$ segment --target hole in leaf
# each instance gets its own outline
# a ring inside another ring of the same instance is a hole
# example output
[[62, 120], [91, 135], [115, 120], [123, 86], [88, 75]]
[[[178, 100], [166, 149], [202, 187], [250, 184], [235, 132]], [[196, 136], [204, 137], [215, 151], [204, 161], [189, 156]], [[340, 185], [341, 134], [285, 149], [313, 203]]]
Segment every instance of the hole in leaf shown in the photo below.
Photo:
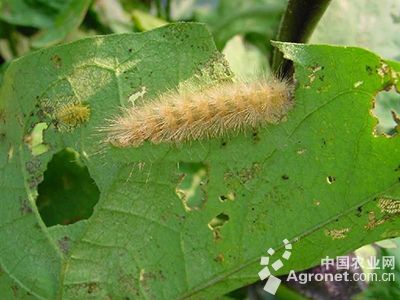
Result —
[[208, 224], [209, 228], [213, 230], [214, 230], [221, 227], [229, 220], [229, 216], [228, 215], [224, 213], [220, 213], [220, 214], [213, 218]]
[[220, 230], [229, 220], [230, 219], [228, 215], [224, 213], [221, 213], [216, 216], [217, 217], [212, 218], [210, 222], [208, 223], [208, 227], [213, 231], [213, 235], [215, 240], [218, 240], [222, 238]]
[[231, 192], [227, 193], [229, 194], [219, 196], [219, 200], [222, 202], [228, 201], [232, 201], [235, 200], [235, 193]]
[[44, 130], [46, 130], [48, 126], [46, 123], [42, 122], [41, 123], [37, 123], [30, 134], [24, 137], [25, 144], [26, 142], [32, 153], [32, 155], [37, 156], [46, 152], [49, 150], [49, 146], [43, 142], [43, 134]]
[[393, 88], [388, 91], [383, 91], [379, 92], [375, 98], [374, 106], [372, 110], [372, 114], [378, 119], [378, 123], [374, 131], [374, 135], [383, 135], [391, 137], [397, 134], [400, 129], [400, 95]]
[[54, 155], [52, 159], [48, 164], [47, 169], [44, 173], [44, 180], [38, 185], [38, 197], [36, 203], [41, 216], [45, 224], [48, 226], [59, 224], [65, 225], [74, 223], [80, 220], [89, 218], [93, 212], [93, 208], [98, 201], [100, 192], [94, 180], [91, 178], [87, 168], [84, 164], [77, 152], [69, 148], [67, 148]]
[[326, 179], [328, 183], [329, 184], [333, 184], [336, 180], [337, 179], [333, 176], [328, 176]]
[[176, 188], [176, 193], [181, 200], [184, 206], [186, 211], [189, 211], [201, 209], [205, 204], [207, 200], [207, 193], [205, 188], [207, 183], [207, 168], [205, 164], [200, 162], [196, 163], [192, 163], [180, 162], [178, 165], [178, 171], [182, 174], [179, 182]]

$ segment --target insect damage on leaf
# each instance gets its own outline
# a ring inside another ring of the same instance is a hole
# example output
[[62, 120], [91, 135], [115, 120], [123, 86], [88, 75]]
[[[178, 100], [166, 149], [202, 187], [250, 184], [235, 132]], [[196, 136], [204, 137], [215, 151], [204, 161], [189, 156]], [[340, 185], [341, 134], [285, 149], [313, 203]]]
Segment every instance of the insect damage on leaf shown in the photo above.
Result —
[[381, 209], [381, 212], [384, 212], [390, 214], [399, 214], [400, 212], [400, 201], [392, 199], [386, 198], [383, 198], [379, 199], [378, 205]]
[[333, 240], [342, 239], [346, 238], [346, 234], [351, 230], [348, 228], [343, 228], [339, 229], [329, 229], [325, 231], [325, 233], [326, 235], [331, 237]]

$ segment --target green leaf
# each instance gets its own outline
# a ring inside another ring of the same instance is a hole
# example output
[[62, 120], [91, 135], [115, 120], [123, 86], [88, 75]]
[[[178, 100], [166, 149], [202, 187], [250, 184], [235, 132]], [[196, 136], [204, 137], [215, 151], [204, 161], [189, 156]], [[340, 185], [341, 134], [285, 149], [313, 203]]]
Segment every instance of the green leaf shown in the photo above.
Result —
[[287, 1], [265, 0], [253, 0], [249, 1], [231, 0], [223, 0], [219, 2], [218, 8], [209, 13], [205, 14], [197, 13], [197, 19], [207, 24], [211, 31], [218, 49], [222, 49], [228, 40], [238, 34], [253, 34], [253, 40], [255, 35], [257, 40], [256, 44], [262, 44], [264, 49], [270, 47], [269, 41], [275, 37], [281, 16], [284, 11]]
[[15, 281], [6, 273], [2, 270], [0, 268], [0, 289], [1, 295], [3, 299], [12, 300], [33, 300], [38, 299], [35, 297], [25, 290]]
[[39, 28], [46, 28], [52, 26], [55, 16], [67, 6], [72, 0], [67, 1], [63, 0], [48, 1], [44, 0], [33, 0], [29, 1], [25, 0], [3, 0], [0, 5], [0, 18], [9, 23], [16, 25], [29, 26]]
[[[52, 239], [56, 241], [58, 246], [63, 253], [67, 255], [69, 250], [72, 246], [75, 241], [79, 237], [83, 230], [86, 223], [85, 221], [83, 221], [67, 226], [61, 226], [59, 225], [49, 228], [49, 234], [51, 235]], [[0, 269], [0, 292], [2, 299], [6, 299], [27, 300], [38, 299], [35, 297], [24, 289], [15, 281], [4, 271]]]
[[[331, 3], [318, 25], [310, 40], [311, 43], [322, 43], [342, 45], [350, 45], [364, 47], [377, 52], [387, 58], [400, 60], [399, 49], [400, 41], [400, 37], [399, 33], [400, 29], [400, 2], [396, 0], [383, 0], [378, 2], [373, 0], [352, 1], [342, 0], [338, 0]], [[378, 95], [374, 114], [379, 118], [379, 125], [377, 129], [379, 133], [393, 134], [393, 129], [396, 125], [392, 115], [391, 111], [400, 112], [399, 102], [396, 99], [396, 93], [383, 92]]]
[[124, 9], [122, 5], [119, 0], [99, 0], [92, 3], [91, 10], [96, 16], [100, 24], [115, 33], [125, 33], [133, 31], [133, 23], [128, 13]]
[[0, 44], [0, 55], [5, 61], [9, 61], [15, 58], [23, 55], [27, 53], [31, 50], [30, 47], [30, 42], [28, 38], [14, 29], [13, 30], [11, 25], [7, 29], [8, 31], [1, 41]]
[[61, 251], [67, 258], [70, 250], [71, 250], [75, 242], [80, 239], [81, 236], [84, 232], [84, 230], [87, 225], [87, 221], [83, 220], [67, 226], [57, 225], [49, 227], [49, 234], [54, 241], [56, 241], [56, 244]]
[[260, 49], [246, 41], [242, 36], [238, 35], [229, 40], [224, 48], [223, 53], [229, 63], [231, 69], [237, 77], [241, 78], [245, 78], [247, 80], [256, 79], [262, 74], [268, 75], [271, 73], [268, 62], [267, 58], [264, 54]]
[[148, 13], [137, 9], [136, 9], [132, 11], [132, 17], [137, 28], [141, 31], [145, 31], [157, 28], [167, 24], [169, 22], [167, 22], [160, 18], [155, 17]]
[[46, 28], [36, 36], [32, 44], [33, 46], [38, 48], [48, 46], [56, 43], [61, 41], [66, 38], [68, 34], [79, 27], [85, 16], [89, 6], [92, 1], [90, 0], [71, 0], [67, 6], [58, 14], [54, 20], [54, 22], [51, 26]]
[[55, 44], [65, 39], [67, 35], [79, 27], [85, 16], [88, 8], [92, 1], [90, 0], [58, 0], [54, 1], [38, 0], [5, 0], [0, 5], [0, 18], [5, 21], [12, 24], [39, 28], [41, 30], [33, 39], [32, 46], [38, 48]]
[[313, 43], [323, 43], [343, 45], [349, 45], [365, 47], [378, 53], [387, 58], [400, 60], [399, 46], [400, 44], [400, 2], [396, 0], [383, 0], [379, 1], [369, 0], [355, 0], [351, 1], [343, 0], [336, 0], [331, 3], [312, 36], [310, 42]]
[[[74, 43], [38, 51], [12, 62], [7, 69], [0, 92], [1, 131], [0, 154], [0, 185], [2, 204], [0, 211], [0, 260], [2, 268], [32, 294], [45, 299], [61, 297], [65, 299], [106, 298], [212, 298], [258, 280], [259, 260], [269, 247], [279, 250], [285, 237], [293, 242], [292, 256], [279, 273], [308, 268], [319, 263], [321, 257], [341, 255], [370, 242], [400, 235], [398, 212], [383, 210], [382, 198], [393, 202], [400, 198], [399, 179], [399, 139], [372, 135], [376, 122], [371, 113], [373, 95], [394, 81], [400, 70], [399, 63], [386, 61], [374, 54], [359, 48], [277, 43], [280, 50], [295, 63], [297, 86], [295, 97], [296, 104], [285, 122], [236, 136], [174, 145], [145, 143], [142, 147], [121, 149], [105, 145], [100, 128], [134, 98], [137, 103], [148, 101], [158, 94], [188, 83], [204, 85], [231, 79], [231, 73], [213, 44], [211, 34], [200, 24], [180, 23], [139, 34], [127, 34], [88, 38]], [[45, 226], [36, 207], [37, 187], [52, 156], [68, 146], [78, 152], [100, 190], [100, 199], [87, 222], [61, 227], [66, 232], [72, 232], [72, 246], [64, 253], [60, 247], [60, 234]], [[60, 124], [57, 111], [79, 101], [90, 108], [90, 116], [82, 123]], [[48, 151], [35, 156], [27, 143], [35, 124], [48, 123], [42, 141], [50, 146]], [[198, 190], [201, 198], [186, 199], [178, 190]]]
[[382, 266], [382, 260], [384, 256], [389, 257], [394, 257], [394, 267], [387, 267], [380, 269], [373, 270], [371, 271], [377, 275], [378, 281], [374, 281], [370, 282], [368, 288], [362, 293], [355, 298], [355, 300], [359, 300], [363, 299], [367, 300], [380, 299], [385, 300], [398, 299], [400, 296], [400, 283], [398, 279], [400, 275], [400, 253], [399, 249], [400, 245], [400, 241], [398, 238], [390, 241], [398, 247], [394, 248], [380, 248], [379, 255], [375, 255], [377, 260]]

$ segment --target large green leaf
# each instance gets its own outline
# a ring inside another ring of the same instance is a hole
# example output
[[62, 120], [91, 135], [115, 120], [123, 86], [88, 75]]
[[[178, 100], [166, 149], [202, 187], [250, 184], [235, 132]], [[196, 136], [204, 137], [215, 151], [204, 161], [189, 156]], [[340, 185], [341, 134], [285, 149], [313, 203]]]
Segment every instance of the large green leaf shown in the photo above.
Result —
[[[70, 44], [39, 51], [11, 63], [7, 69], [0, 92], [1, 129], [0, 174], [1, 201], [0, 218], [0, 258], [2, 270], [32, 294], [49, 300], [62, 296], [66, 299], [141, 297], [145, 299], [210, 298], [257, 280], [259, 258], [269, 246], [278, 249], [285, 237], [294, 243], [292, 256], [281, 272], [303, 269], [319, 263], [320, 257], [340, 255], [372, 241], [400, 235], [398, 212], [382, 209], [382, 202], [399, 200], [399, 139], [372, 135], [376, 121], [370, 113], [374, 94], [395, 81], [400, 65], [383, 59], [364, 49], [282, 43], [275, 44], [295, 63], [297, 86], [294, 109], [289, 113], [286, 122], [236, 136], [175, 146], [146, 144], [139, 148], [120, 149], [103, 144], [99, 128], [105, 126], [107, 119], [120, 112], [119, 106], [130, 106], [130, 100], [145, 101], [182, 83], [210, 84], [229, 79], [231, 73], [213, 44], [210, 34], [201, 24], [174, 24], [141, 34], [128, 34], [89, 38]], [[79, 153], [100, 191], [100, 199], [92, 215], [86, 222], [55, 228], [45, 226], [35, 205], [37, 187], [52, 156], [65, 147], [73, 148]], [[63, 103], [79, 101], [90, 107], [91, 114], [87, 122], [66, 128], [55, 122], [52, 110], [59, 110]], [[38, 123], [48, 125], [43, 137], [44, 148], [38, 153], [32, 145], [31, 133]], [[197, 198], [190, 199], [189, 187]], [[190, 185], [187, 178], [191, 178], [198, 185]]]

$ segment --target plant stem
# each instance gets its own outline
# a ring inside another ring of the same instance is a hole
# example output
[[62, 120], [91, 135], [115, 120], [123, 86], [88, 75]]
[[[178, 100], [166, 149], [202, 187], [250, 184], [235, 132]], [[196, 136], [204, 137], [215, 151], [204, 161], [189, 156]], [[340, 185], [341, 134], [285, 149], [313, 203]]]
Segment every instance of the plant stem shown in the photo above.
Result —
[[162, 5], [161, 0], [157, 0], [155, 1], [156, 3], [157, 13], [157, 17], [161, 18], [162, 16]]
[[165, 13], [166, 17], [166, 21], [168, 21], [168, 23], [171, 19], [171, 0], [167, 0], [166, 3]]
[[[289, 0], [286, 10], [281, 21], [277, 37], [277, 41], [303, 43], [307, 42], [320, 19], [331, 1], [332, 0]], [[293, 66], [291, 61], [285, 60], [282, 53], [275, 48], [272, 57], [272, 69], [275, 73], [280, 74], [284, 77], [289, 77], [293, 72]]]

